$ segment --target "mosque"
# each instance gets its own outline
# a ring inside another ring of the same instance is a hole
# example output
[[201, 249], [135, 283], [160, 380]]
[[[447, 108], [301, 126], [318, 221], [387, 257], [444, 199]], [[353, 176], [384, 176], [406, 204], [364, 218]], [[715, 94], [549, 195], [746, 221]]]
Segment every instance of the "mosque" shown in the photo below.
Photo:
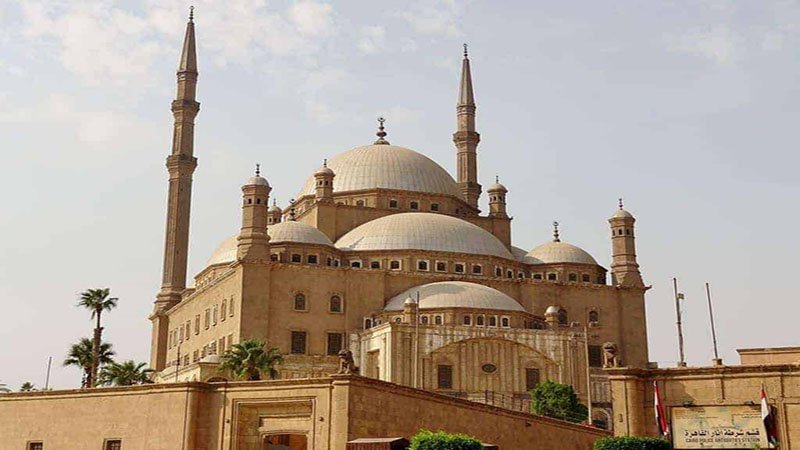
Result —
[[193, 144], [194, 120], [201, 107], [195, 96], [198, 77], [194, 22], [188, 21], [177, 77], [177, 98], [171, 103], [174, 116], [173, 146], [166, 163], [169, 174], [167, 219], [162, 283], [152, 315], [151, 365], [157, 372], [157, 381], [216, 381], [226, 378], [218, 369], [220, 354], [245, 339], [263, 339], [286, 355], [279, 371], [281, 379], [318, 378], [338, 371], [339, 351], [350, 350], [362, 376], [473, 400], [526, 406], [529, 390], [544, 379], [572, 384], [583, 401], [594, 405], [593, 420], [610, 427], [610, 390], [603, 366], [646, 367], [648, 361], [644, 295], [647, 290], [636, 262], [634, 216], [620, 206], [608, 219], [612, 257], [610, 273], [591, 254], [561, 239], [556, 223], [553, 238], [530, 250], [514, 246], [506, 187], [496, 180], [485, 189], [489, 211], [481, 211], [479, 204], [484, 190], [478, 178], [476, 107], [470, 63], [465, 47], [458, 89], [454, 141], [455, 175], [418, 151], [391, 144], [381, 118], [375, 142], [366, 142], [329, 158], [302, 183], [296, 199], [282, 208], [269, 200], [271, 185], [259, 169], [242, 185], [242, 223], [238, 234], [225, 238], [191, 283], [187, 283], [192, 176], [198, 162]]

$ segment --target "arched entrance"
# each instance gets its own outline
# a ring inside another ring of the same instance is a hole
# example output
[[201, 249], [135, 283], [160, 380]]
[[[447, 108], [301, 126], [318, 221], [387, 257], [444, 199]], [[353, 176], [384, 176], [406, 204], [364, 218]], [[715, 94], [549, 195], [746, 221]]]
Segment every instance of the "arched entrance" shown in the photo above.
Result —
[[264, 436], [263, 446], [263, 450], [307, 450], [307, 439], [306, 435], [300, 434], [276, 434], [272, 435]]

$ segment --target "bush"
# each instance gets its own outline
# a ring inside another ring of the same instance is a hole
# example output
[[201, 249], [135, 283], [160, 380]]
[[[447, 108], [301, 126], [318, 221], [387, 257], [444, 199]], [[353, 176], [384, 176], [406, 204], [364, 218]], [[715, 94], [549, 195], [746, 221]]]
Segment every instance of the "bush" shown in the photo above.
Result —
[[532, 401], [531, 407], [534, 413], [536, 414], [577, 423], [585, 421], [588, 416], [588, 410], [586, 406], [581, 404], [572, 386], [553, 382], [549, 380], [538, 385], [531, 391]]
[[673, 446], [666, 440], [657, 438], [639, 437], [606, 437], [594, 441], [593, 450], [671, 450]]
[[423, 430], [412, 437], [409, 450], [482, 450], [483, 448], [481, 441], [469, 436], [461, 434], [452, 434], [441, 431], [436, 432], [432, 432], [428, 430]]

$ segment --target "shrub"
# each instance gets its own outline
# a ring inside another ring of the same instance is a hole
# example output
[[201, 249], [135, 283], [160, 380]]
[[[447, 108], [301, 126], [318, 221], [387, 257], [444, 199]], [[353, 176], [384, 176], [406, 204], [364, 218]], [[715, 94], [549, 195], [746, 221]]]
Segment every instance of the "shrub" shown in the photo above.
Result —
[[469, 436], [461, 434], [451, 434], [443, 431], [433, 432], [426, 430], [422, 430], [412, 437], [409, 450], [482, 450], [483, 448], [481, 441]]
[[594, 441], [593, 450], [671, 450], [673, 446], [666, 440], [657, 438], [641, 437], [605, 437]]
[[533, 400], [531, 406], [534, 413], [545, 416], [577, 423], [583, 422], [588, 416], [588, 411], [586, 406], [581, 404], [572, 386], [553, 382], [548, 380], [536, 386], [531, 392]]

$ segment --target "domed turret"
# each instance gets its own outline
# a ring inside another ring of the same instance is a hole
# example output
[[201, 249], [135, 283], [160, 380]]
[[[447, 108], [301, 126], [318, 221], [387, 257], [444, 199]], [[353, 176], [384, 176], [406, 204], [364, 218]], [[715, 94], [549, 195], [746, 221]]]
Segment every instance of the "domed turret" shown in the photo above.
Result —
[[333, 186], [335, 174], [327, 165], [327, 159], [323, 161], [323, 166], [318, 169], [314, 174], [315, 184], [315, 197], [318, 202], [333, 202]]
[[644, 285], [636, 258], [634, 225], [636, 220], [633, 215], [624, 209], [621, 197], [619, 200], [619, 209], [608, 219], [612, 233], [612, 262], [611, 266], [612, 274], [612, 282], [614, 285], [643, 287]]
[[240, 233], [238, 237], [237, 259], [244, 260], [267, 260], [269, 256], [269, 237], [266, 232], [267, 222], [267, 208], [269, 195], [271, 188], [266, 179], [260, 176], [260, 165], [256, 164], [255, 176], [249, 178], [242, 188], [243, 195], [242, 218], [242, 224]]
[[273, 203], [268, 210], [268, 225], [274, 225], [282, 221], [282, 215], [283, 211], [277, 204], [275, 199], [273, 199]]
[[499, 177], [496, 177], [495, 183], [493, 184], [486, 190], [489, 197], [489, 215], [495, 217], [500, 217], [504, 218], [508, 217], [506, 207], [506, 196], [508, 189], [499, 182]]

